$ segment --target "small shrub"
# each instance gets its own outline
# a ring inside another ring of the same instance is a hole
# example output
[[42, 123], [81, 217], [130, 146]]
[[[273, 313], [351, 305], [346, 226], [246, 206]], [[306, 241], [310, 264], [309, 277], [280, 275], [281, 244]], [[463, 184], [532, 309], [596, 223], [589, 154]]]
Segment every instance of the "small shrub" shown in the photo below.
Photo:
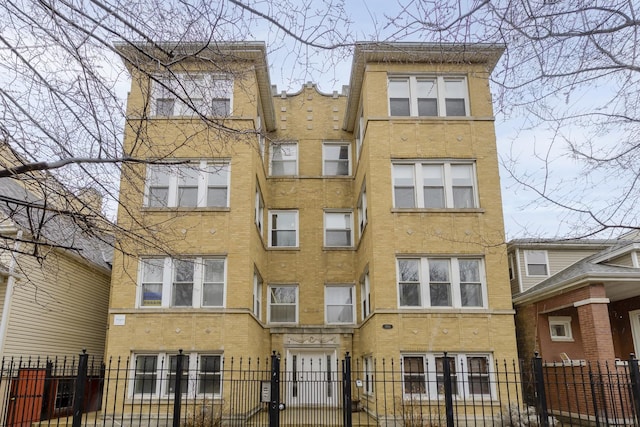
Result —
[[187, 412], [181, 425], [181, 427], [221, 427], [221, 419], [220, 414], [215, 414], [213, 405], [207, 405], [206, 402], [196, 406], [196, 407]]
[[[539, 419], [535, 407], [529, 406], [522, 408], [516, 403], [514, 403], [505, 406], [501, 414], [502, 421], [501, 425], [507, 425], [511, 427], [540, 427]], [[553, 417], [549, 416], [548, 425], [552, 427], [558, 424], [557, 420]]]

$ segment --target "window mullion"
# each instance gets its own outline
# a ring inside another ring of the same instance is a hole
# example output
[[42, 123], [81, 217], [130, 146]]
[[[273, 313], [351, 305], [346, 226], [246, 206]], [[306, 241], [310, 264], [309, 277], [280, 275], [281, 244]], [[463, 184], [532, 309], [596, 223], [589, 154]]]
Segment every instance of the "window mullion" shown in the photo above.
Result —
[[208, 169], [208, 163], [205, 159], [199, 162], [198, 172], [197, 185], [198, 185], [196, 205], [198, 207], [207, 207], [207, 190], [209, 174], [207, 173]]
[[173, 271], [173, 260], [168, 257], [164, 258], [163, 275], [162, 297], [161, 304], [162, 307], [166, 307], [170, 306], [171, 297], [172, 291], [172, 287], [173, 277], [172, 278]]
[[422, 171], [422, 164], [417, 162], [414, 166], [414, 191], [416, 203], [415, 204], [417, 208], [425, 208], [424, 191], [424, 181]]
[[453, 186], [451, 170], [451, 163], [443, 163], [443, 174], [445, 198], [445, 208], [454, 208], [453, 191]]
[[410, 108], [410, 116], [418, 116], [418, 100], [417, 81], [415, 76], [411, 76], [409, 79], [409, 86]]
[[193, 293], [192, 298], [192, 306], [195, 308], [200, 308], [202, 305], [202, 291], [204, 276], [204, 259], [200, 258], [196, 258], [194, 261]]
[[456, 258], [451, 258], [451, 283], [452, 299], [452, 303], [453, 307], [460, 307], [462, 306], [461, 302], [460, 273], [458, 259]]
[[446, 99], [445, 89], [444, 78], [445, 77], [441, 76], [436, 77], [437, 94], [438, 116], [442, 117], [446, 117], [446, 109], [445, 104], [446, 106], [445, 97]]
[[167, 207], [173, 207], [177, 206], [178, 181], [178, 174], [176, 170], [171, 170], [169, 177], [169, 193], [167, 199]]
[[420, 287], [422, 298], [422, 307], [431, 307], [429, 284], [429, 279], [430, 281], [429, 272], [428, 258], [420, 258]]

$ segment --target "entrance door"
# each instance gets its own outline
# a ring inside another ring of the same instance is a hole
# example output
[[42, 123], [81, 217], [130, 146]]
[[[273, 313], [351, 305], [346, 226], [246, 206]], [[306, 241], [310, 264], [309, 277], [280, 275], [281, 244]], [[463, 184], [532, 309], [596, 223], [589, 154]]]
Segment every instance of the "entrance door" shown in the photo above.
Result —
[[289, 356], [286, 381], [288, 382], [289, 400], [293, 406], [336, 406], [337, 402], [336, 396], [338, 376], [335, 356], [333, 351], [329, 352], [321, 351], [290, 351]]

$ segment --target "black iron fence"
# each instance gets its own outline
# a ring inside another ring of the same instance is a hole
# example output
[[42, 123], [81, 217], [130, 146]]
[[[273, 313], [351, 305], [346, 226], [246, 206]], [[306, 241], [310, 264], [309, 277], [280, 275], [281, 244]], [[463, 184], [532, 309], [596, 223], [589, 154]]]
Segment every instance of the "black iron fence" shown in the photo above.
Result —
[[282, 359], [276, 354], [263, 358], [224, 358], [220, 355], [195, 356], [179, 353], [171, 355], [137, 355], [130, 359], [99, 360], [85, 354], [70, 358], [24, 358], [3, 360], [0, 375], [0, 424], [6, 426], [171, 426], [175, 427], [254, 426], [407, 426], [528, 426], [637, 425], [640, 406], [640, 374], [637, 361], [633, 356], [627, 361], [592, 363], [579, 362], [545, 363], [538, 356], [529, 361], [494, 361], [484, 355], [407, 355], [397, 360], [346, 357], [338, 363], [328, 354], [304, 356], [300, 354]]

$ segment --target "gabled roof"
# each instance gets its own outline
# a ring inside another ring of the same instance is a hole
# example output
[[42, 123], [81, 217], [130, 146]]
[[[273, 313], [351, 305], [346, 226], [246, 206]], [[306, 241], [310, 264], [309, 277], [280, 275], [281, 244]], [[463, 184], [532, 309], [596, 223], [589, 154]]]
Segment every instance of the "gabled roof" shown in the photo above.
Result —
[[25, 235], [24, 239], [33, 239], [44, 245], [61, 248], [77, 255], [102, 268], [109, 269], [112, 258], [113, 249], [110, 243], [112, 239], [109, 235], [103, 234], [92, 225], [85, 215], [47, 205], [45, 200], [29, 190], [16, 179], [12, 178], [0, 178], [0, 224], [6, 229], [22, 230]]
[[[625, 254], [637, 249], [637, 243], [619, 239], [615, 244], [609, 239], [609, 246], [605, 249], [581, 260], [535, 285], [523, 292], [515, 295], [513, 299], [514, 304], [520, 304], [546, 298], [555, 293], [581, 287], [591, 283], [632, 282], [640, 282], [640, 268], [606, 264], [604, 263], [612, 258]], [[606, 241], [581, 241], [583, 245], [590, 242], [597, 246]]]

